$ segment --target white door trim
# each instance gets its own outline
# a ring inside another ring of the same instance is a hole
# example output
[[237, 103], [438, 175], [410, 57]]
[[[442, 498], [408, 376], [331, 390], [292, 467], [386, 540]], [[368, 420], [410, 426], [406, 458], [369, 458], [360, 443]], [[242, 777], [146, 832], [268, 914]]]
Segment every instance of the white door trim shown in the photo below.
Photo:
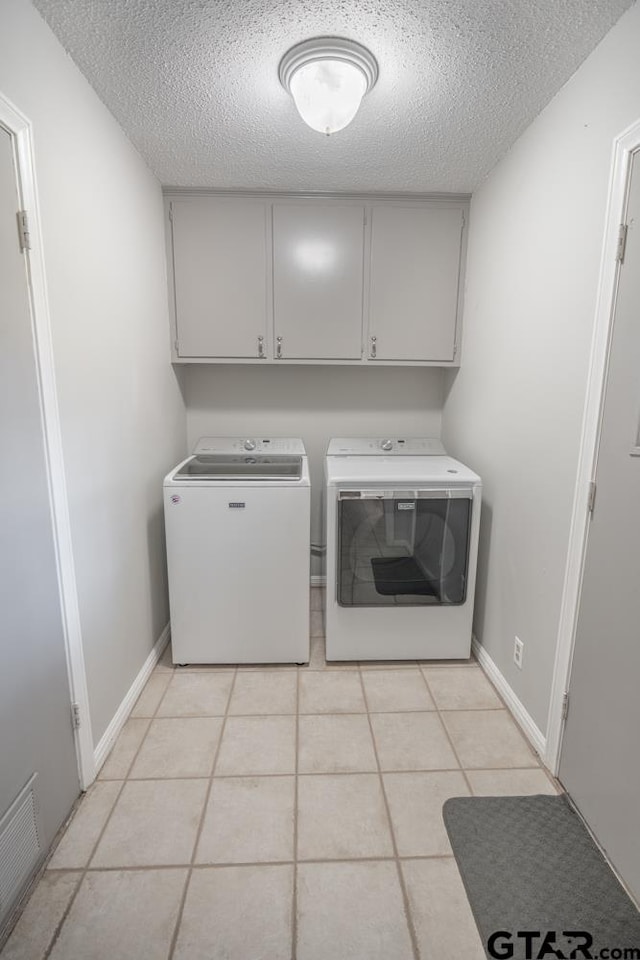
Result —
[[563, 699], [569, 683], [586, 549], [589, 515], [588, 507], [590, 482], [594, 479], [613, 316], [617, 296], [619, 264], [616, 258], [620, 225], [624, 220], [632, 155], [640, 146], [640, 119], [624, 131], [614, 140], [605, 229], [596, 304], [595, 322], [591, 348], [590, 363], [573, 510], [570, 533], [547, 729], [546, 765], [554, 774], [558, 773], [563, 730]]
[[80, 727], [74, 732], [81, 788], [86, 789], [95, 779], [94, 755], [72, 543], [55, 372], [49, 308], [33, 149], [32, 125], [18, 108], [0, 93], [0, 123], [12, 137], [15, 155], [21, 208], [28, 212], [31, 249], [25, 252], [40, 403], [44, 434], [44, 444], [57, 571], [71, 700], [79, 705]]

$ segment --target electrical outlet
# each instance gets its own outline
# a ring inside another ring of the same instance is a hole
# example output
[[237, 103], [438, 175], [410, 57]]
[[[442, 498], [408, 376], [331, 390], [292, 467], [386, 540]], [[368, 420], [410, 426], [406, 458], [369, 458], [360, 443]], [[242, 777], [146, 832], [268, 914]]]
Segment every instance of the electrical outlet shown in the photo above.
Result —
[[514, 651], [513, 658], [516, 665], [519, 669], [522, 669], [523, 657], [524, 645], [523, 641], [516, 636], [514, 642]]

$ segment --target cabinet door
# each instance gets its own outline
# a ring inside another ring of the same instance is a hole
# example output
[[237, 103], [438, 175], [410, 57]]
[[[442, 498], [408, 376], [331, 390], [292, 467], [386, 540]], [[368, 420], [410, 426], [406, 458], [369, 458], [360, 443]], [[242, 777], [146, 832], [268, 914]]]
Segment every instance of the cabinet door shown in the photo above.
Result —
[[374, 205], [372, 212], [370, 295], [368, 357], [382, 360], [453, 361], [458, 303], [458, 293], [464, 219], [462, 206], [410, 205]]
[[172, 222], [176, 319], [179, 357], [255, 358], [259, 356], [259, 337], [263, 338], [263, 353], [267, 345], [267, 208], [263, 201], [202, 198], [172, 202]]
[[309, 202], [273, 205], [274, 311], [276, 343], [276, 358], [280, 352], [283, 359], [361, 359], [362, 344], [364, 207]]

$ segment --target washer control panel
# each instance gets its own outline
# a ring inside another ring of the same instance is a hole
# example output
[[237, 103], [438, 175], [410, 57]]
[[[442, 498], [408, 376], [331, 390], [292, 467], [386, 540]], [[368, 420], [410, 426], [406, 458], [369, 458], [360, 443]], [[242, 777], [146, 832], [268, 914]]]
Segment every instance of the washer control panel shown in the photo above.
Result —
[[193, 454], [232, 454], [236, 453], [277, 454], [284, 454], [305, 455], [305, 448], [302, 440], [297, 438], [266, 438], [258, 437], [206, 437], [199, 439], [193, 450]]
[[327, 452], [327, 456], [385, 456], [389, 455], [398, 456], [445, 455], [446, 451], [440, 440], [433, 438], [400, 438], [384, 437], [382, 438], [336, 438], [331, 440]]

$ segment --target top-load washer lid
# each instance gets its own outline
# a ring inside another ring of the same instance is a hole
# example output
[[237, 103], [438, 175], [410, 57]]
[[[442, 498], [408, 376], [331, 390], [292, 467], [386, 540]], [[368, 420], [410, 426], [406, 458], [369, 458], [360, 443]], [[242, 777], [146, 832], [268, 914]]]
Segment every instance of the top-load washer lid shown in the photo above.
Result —
[[446, 456], [446, 450], [439, 439], [431, 438], [335, 438], [330, 440], [326, 456]]
[[204, 437], [198, 440], [192, 452], [197, 455], [223, 455], [242, 454], [290, 456], [305, 456], [306, 452], [302, 440], [298, 438], [288, 438], [276, 437], [266, 438], [259, 436], [255, 437]]
[[284, 480], [299, 481], [302, 475], [302, 456], [280, 455], [258, 455], [206, 454], [195, 455], [188, 459], [174, 475], [175, 480], [247, 481]]

